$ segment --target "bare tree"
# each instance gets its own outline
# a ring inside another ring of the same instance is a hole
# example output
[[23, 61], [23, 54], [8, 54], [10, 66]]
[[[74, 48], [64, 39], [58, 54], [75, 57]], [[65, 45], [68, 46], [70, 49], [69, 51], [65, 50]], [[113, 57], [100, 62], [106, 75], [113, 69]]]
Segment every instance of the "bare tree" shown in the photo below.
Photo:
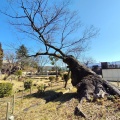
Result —
[[[3, 66], [2, 71], [8, 74], [8, 78], [9, 76], [10, 75], [14, 73], [19, 70], [22, 70], [21, 63], [21, 62], [18, 58], [17, 60], [17, 55], [15, 53], [8, 51], [7, 50], [4, 54], [4, 59], [6, 62], [7, 63]], [[26, 69], [32, 72], [32, 71], [36, 71], [37, 68], [38, 70], [38, 63], [39, 65], [38, 61], [38, 57], [35, 58], [33, 57], [29, 58], [25, 58], [23, 59], [22, 57], [22, 62], [25, 62], [23, 63], [25, 71]]]
[[[84, 31], [82, 35], [80, 35], [81, 34], [80, 32], [76, 30], [81, 26], [79, 18], [77, 16], [76, 12], [72, 12], [72, 13], [68, 10], [69, 0], [66, 1], [62, 3], [54, 4], [51, 5], [48, 1], [49, 0], [34, 0], [32, 1], [24, 0], [24, 3], [22, 0], [18, 0], [17, 3], [20, 6], [17, 8], [21, 9], [17, 12], [14, 12], [17, 10], [13, 9], [13, 4], [12, 2], [11, 7], [14, 13], [14, 16], [13, 16], [8, 13], [3, 13], [5, 14], [12, 18], [14, 18], [9, 22], [13, 25], [21, 32], [26, 34], [33, 39], [34, 39], [40, 42], [38, 43], [44, 47], [44, 52], [40, 53], [41, 52], [37, 52], [36, 55], [32, 55], [34, 56], [41, 55], [50, 55], [58, 57], [62, 59], [66, 55], [74, 53], [75, 51], [79, 51], [80, 52], [86, 49], [87, 45], [87, 41], [94, 37], [97, 33], [98, 31], [93, 28], [95, 27], [92, 26]], [[74, 36], [76, 32], [78, 32], [79, 34], [79, 36], [78, 38], [74, 39], [73, 35]], [[57, 54], [58, 52], [60, 55], [59, 57]], [[64, 50], [64, 54], [63, 52]]]
[[45, 56], [38, 56], [38, 62], [39, 66], [38, 69], [38, 73], [39, 73], [43, 74], [43, 70], [45, 65], [49, 62], [49, 59]]
[[83, 56], [81, 62], [87, 66], [90, 64], [97, 62], [91, 57], [89, 57]]
[[16, 59], [16, 55], [12, 52], [6, 51], [4, 54], [4, 59], [6, 62], [7, 63], [3, 66], [2, 70], [6, 73], [8, 74], [8, 77], [12, 72], [13, 74], [16, 70], [20, 69]]
[[16, 63], [16, 55], [14, 53], [7, 51], [6, 50], [4, 57], [7, 62], [8, 63], [12, 65], [13, 67]]
[[17, 4], [14, 5], [19, 5], [16, 10], [14, 7], [12, 3], [11, 6], [14, 13], [10, 14], [5, 12], [4, 14], [12, 18], [11, 24], [15, 26], [20, 32], [24, 33], [33, 39], [38, 41], [41, 47], [42, 45], [44, 52], [38, 52], [34, 55], [30, 55], [28, 56], [48, 55], [57, 57], [63, 60], [68, 66], [70, 68], [72, 81], [72, 85], [77, 87], [77, 91], [79, 94], [79, 98], [81, 99], [84, 97], [88, 99], [90, 99], [91, 94], [93, 97], [98, 96], [98, 97], [103, 96], [104, 92], [106, 94], [116, 94], [120, 96], [120, 91], [101, 78], [96, 74], [94, 72], [87, 68], [76, 60], [73, 56], [71, 56], [75, 51], [79, 51], [81, 52], [85, 50], [87, 46], [88, 41], [92, 38], [95, 37], [98, 32], [93, 26], [84, 30], [84, 32], [81, 32], [76, 29], [81, 27], [79, 18], [76, 13], [77, 12], [72, 12], [70, 11], [68, 6], [69, 4], [69, 0], [67, 0], [61, 3], [57, 1], [56, 3], [46, 0], [31, 0], [33, 1], [25, 0], [17, 0]]

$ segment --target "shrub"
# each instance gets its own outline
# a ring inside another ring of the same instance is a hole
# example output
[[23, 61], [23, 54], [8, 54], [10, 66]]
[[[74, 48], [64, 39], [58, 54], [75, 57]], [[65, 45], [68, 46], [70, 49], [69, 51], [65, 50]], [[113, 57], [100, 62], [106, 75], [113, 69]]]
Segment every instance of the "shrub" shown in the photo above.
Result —
[[22, 77], [21, 79], [22, 74], [22, 70], [17, 70], [19, 71], [16, 71], [15, 75], [19, 76], [18, 77], [18, 81], [22, 81]]
[[32, 86], [32, 80], [28, 80], [24, 82], [24, 88], [26, 89], [30, 89]]
[[4, 76], [3, 80], [6, 80], [7, 78], [7, 76]]
[[54, 76], [50, 76], [49, 79], [51, 82], [56, 79], [55, 78]]
[[0, 97], [6, 97], [11, 95], [12, 94], [12, 90], [13, 86], [11, 83], [0, 83]]
[[18, 70], [18, 72], [17, 70], [15, 74], [18, 76], [21, 76], [22, 74], [22, 70]]
[[44, 92], [46, 88], [45, 84], [41, 84], [41, 85], [37, 87], [38, 91], [37, 93], [40, 94], [44, 93]]

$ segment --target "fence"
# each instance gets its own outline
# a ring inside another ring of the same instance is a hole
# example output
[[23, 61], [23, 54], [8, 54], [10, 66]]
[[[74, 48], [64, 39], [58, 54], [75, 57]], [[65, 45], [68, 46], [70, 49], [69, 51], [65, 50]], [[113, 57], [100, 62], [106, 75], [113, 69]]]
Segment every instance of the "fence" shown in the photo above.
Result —
[[[15, 99], [15, 95], [11, 96], [13, 97], [5, 98], [0, 98], [0, 120], [10, 120], [9, 117], [14, 114], [14, 109]], [[15, 118], [11, 119], [12, 120]], [[12, 117], [11, 116], [11, 118], [12, 118]]]

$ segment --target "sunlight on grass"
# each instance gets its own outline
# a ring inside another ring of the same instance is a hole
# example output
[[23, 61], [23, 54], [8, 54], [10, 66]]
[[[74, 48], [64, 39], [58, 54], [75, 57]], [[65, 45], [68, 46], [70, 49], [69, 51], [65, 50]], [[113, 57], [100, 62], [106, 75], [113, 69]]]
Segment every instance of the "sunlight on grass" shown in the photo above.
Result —
[[[15, 94], [15, 110], [14, 114], [15, 116], [15, 120], [84, 120], [84, 118], [82, 118], [79, 116], [75, 116], [74, 113], [75, 108], [78, 104], [79, 101], [75, 98], [77, 89], [74, 86], [73, 88], [69, 79], [69, 81], [66, 89], [62, 87], [64, 87], [64, 83], [63, 81], [55, 82], [52, 83], [52, 87], [47, 84], [51, 81], [44, 79], [41, 80], [37, 78], [36, 80], [34, 77], [33, 81], [32, 94], [30, 94], [30, 90], [28, 90], [24, 91], [24, 95], [22, 99], [21, 95], [22, 97], [22, 92], [19, 92]], [[88, 119], [93, 120], [93, 119], [100, 120], [105, 120], [113, 118], [114, 119], [118, 120], [120, 117], [120, 99], [116, 99], [112, 101], [113, 100], [99, 99], [101, 100], [97, 100], [94, 102], [90, 101], [92, 102], [83, 101], [82, 107], [82, 111], [87, 115]], [[36, 97], [34, 94], [37, 92], [37, 86], [42, 84], [45, 84], [47, 87], [44, 95]], [[23, 89], [23, 82], [12, 80], [14, 91], [19, 91], [17, 90]], [[64, 93], [62, 94], [53, 100], [46, 103], [46, 98], [50, 96], [55, 95], [60, 92]], [[1, 105], [1, 109], [5, 111], [6, 111], [6, 107], [5, 105]], [[0, 116], [4, 116], [1, 118], [5, 118], [5, 115], [3, 111], [2, 113], [1, 111]], [[1, 80], [0, 81], [1, 82], [10, 82], [12, 81], [5, 80], [7, 81]], [[3, 98], [0, 100], [4, 100], [8, 99], [9, 100], [11, 98]]]

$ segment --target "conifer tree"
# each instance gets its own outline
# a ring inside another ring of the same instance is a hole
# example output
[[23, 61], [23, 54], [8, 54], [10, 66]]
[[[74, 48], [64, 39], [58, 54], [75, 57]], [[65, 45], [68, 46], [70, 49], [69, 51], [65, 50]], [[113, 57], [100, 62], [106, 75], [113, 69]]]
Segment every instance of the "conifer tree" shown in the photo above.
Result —
[[3, 53], [2, 44], [0, 42], [0, 69], [1, 71], [3, 60]]
[[28, 51], [26, 47], [23, 45], [21, 45], [16, 51], [16, 56], [18, 57], [16, 57], [19, 63], [20, 61], [21, 65], [21, 68], [24, 69], [24, 67], [28, 62], [27, 63], [27, 59], [28, 58], [24, 57], [28, 55]]

